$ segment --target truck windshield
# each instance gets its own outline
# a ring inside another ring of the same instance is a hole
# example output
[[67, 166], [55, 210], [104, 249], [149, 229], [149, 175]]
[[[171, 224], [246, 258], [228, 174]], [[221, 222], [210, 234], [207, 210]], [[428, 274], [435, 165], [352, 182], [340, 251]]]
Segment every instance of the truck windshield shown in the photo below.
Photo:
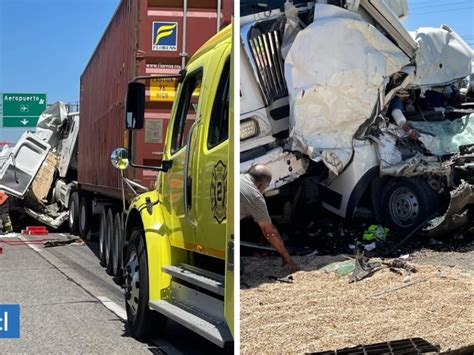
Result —
[[[241, 16], [246, 16], [248, 15], [276, 9], [284, 10], [284, 4], [286, 0], [244, 0], [240, 2], [241, 8]], [[309, 2], [306, 0], [293, 0], [294, 5], [305, 4]]]

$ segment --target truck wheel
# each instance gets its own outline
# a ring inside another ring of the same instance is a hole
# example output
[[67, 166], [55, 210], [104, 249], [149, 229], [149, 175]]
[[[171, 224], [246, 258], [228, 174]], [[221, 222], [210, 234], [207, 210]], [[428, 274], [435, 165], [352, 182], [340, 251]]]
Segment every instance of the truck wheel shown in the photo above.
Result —
[[107, 245], [106, 247], [107, 239], [107, 209], [103, 208], [100, 215], [99, 241], [100, 259], [100, 265], [102, 266], [106, 266], [106, 251]]
[[107, 212], [107, 216], [106, 220], [107, 224], [106, 229], [107, 230], [106, 237], [106, 248], [105, 252], [106, 256], [106, 273], [113, 276], [113, 251], [115, 238], [114, 217], [114, 212], [112, 208], [109, 208]]
[[72, 192], [69, 201], [69, 229], [71, 234], [75, 235], [79, 235], [79, 210], [80, 212], [79, 205], [79, 196], [77, 192]]
[[133, 337], [140, 339], [147, 338], [151, 335], [153, 331], [160, 331], [164, 328], [167, 318], [160, 314], [150, 310], [148, 305], [149, 299], [149, 285], [148, 274], [147, 253], [145, 245], [143, 232], [141, 228], [136, 228], [132, 230], [129, 243], [126, 252], [126, 261], [124, 277], [125, 279], [125, 299], [128, 323]]
[[395, 232], [409, 232], [416, 228], [433, 213], [440, 207], [440, 199], [437, 193], [431, 188], [423, 178], [399, 178], [390, 180], [384, 187], [381, 196], [381, 200], [382, 210], [381, 215], [383, 224]]
[[114, 217], [114, 226], [115, 236], [114, 241], [113, 256], [112, 258], [113, 262], [113, 266], [114, 280], [118, 285], [122, 285], [123, 283], [122, 255], [123, 239], [124, 232], [123, 231], [123, 216], [121, 212], [117, 212]]
[[92, 212], [90, 200], [83, 196], [80, 202], [79, 225], [79, 230], [80, 236], [84, 239], [86, 239], [91, 229]]

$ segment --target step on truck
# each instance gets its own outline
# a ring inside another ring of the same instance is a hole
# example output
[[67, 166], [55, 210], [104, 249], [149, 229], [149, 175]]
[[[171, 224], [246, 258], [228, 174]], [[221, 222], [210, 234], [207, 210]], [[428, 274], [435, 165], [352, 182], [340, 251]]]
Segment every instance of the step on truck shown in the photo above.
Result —
[[[174, 320], [221, 347], [232, 347], [234, 282], [233, 277], [233, 151], [229, 134], [232, 130], [231, 30], [230, 26], [213, 37], [196, 52], [184, 70], [177, 75], [169, 75], [160, 77], [178, 80], [179, 84], [164, 142], [162, 163], [158, 166], [143, 166], [134, 161], [133, 141], [129, 141], [129, 149], [117, 148], [111, 155], [111, 164], [123, 173], [128, 166], [158, 171], [154, 186], [150, 191], [135, 195], [125, 213], [124, 228], [114, 229], [115, 250], [119, 251], [117, 273], [123, 273], [127, 317], [131, 332], [136, 338], [145, 338], [163, 328], [167, 318]], [[130, 136], [144, 128], [146, 82], [157, 77], [140, 76], [128, 85], [125, 121]], [[123, 177], [124, 186], [135, 189], [132, 181]]]

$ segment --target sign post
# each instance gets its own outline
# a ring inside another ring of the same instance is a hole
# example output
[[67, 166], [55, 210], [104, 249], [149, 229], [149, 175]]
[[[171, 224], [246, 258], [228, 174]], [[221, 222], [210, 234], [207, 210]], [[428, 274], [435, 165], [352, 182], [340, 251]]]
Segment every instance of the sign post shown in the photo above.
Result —
[[20, 93], [2, 93], [3, 113], [3, 127], [35, 127], [39, 117], [46, 108], [46, 94], [42, 93], [34, 93], [30, 94]]

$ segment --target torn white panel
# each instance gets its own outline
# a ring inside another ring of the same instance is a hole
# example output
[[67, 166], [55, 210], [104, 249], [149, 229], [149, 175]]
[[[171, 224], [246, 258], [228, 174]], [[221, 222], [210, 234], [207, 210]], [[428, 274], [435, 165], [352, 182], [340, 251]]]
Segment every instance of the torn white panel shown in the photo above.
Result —
[[77, 144], [79, 129], [80, 117], [78, 113], [70, 114], [67, 116], [68, 121], [68, 131], [66, 136], [62, 139], [58, 139], [58, 144], [56, 148], [59, 157], [58, 170], [60, 177], [66, 177], [69, 170], [72, 169], [77, 169]]
[[347, 167], [341, 175], [337, 176], [330, 174], [326, 180], [322, 182], [322, 185], [341, 196], [341, 205], [337, 208], [323, 201], [323, 206], [330, 211], [344, 218], [348, 217], [348, 213], [355, 212], [352, 210], [347, 210], [352, 193], [356, 188], [357, 184], [361, 181], [366, 173], [373, 168], [379, 165], [379, 161], [376, 150], [375, 145], [367, 141], [355, 141], [354, 150], [354, 157], [351, 163]]
[[402, 154], [397, 146], [397, 141], [398, 137], [406, 137], [406, 132], [391, 123], [386, 129], [383, 129], [384, 134], [377, 138], [373, 137], [377, 144], [377, 150], [380, 162], [380, 175], [397, 176], [404, 176], [406, 177], [417, 176], [429, 173], [439, 175], [449, 175], [451, 171], [451, 167], [449, 162], [440, 162], [437, 156], [428, 156], [418, 153], [412, 157], [407, 159], [403, 159]]
[[397, 140], [395, 136], [388, 134], [379, 137], [379, 139], [377, 143], [378, 153], [380, 160], [380, 165], [382, 169], [386, 167], [396, 165], [402, 162], [402, 155], [400, 151], [396, 148], [396, 144]]
[[[437, 175], [449, 175], [451, 172], [451, 167], [449, 162], [440, 162], [436, 156], [426, 156], [420, 153], [418, 153], [412, 157], [407, 159], [402, 159], [401, 153], [398, 150], [393, 144], [393, 137], [389, 137], [389, 135], [381, 137], [379, 144], [380, 164], [380, 175], [397, 176], [403, 176], [407, 177], [418, 176], [429, 173]], [[393, 148], [393, 152], [389, 150]], [[382, 148], [381, 145], [385, 145]]]
[[49, 144], [38, 138], [36, 134], [31, 133], [27, 131], [22, 136], [13, 149], [9, 152], [6, 160], [1, 164], [0, 173], [0, 188], [19, 198], [23, 198], [51, 148]]
[[416, 53], [416, 66], [417, 66], [415, 79], [410, 86], [414, 87], [421, 86], [434, 86], [446, 84], [458, 79], [466, 77], [472, 73], [471, 69], [472, 51], [468, 44], [454, 31], [444, 24], [441, 28], [419, 28], [416, 32], [411, 34], [417, 43], [419, 47]]
[[430, 221], [428, 226], [424, 230], [428, 232], [432, 235], [433, 233], [441, 235], [446, 235], [446, 233], [460, 227], [464, 226], [468, 220], [469, 217], [467, 208], [470, 203], [471, 205], [474, 198], [474, 186], [469, 185], [465, 180], [461, 180], [460, 184], [450, 192], [450, 201], [446, 212], [441, 216], [435, 218]]
[[285, 74], [290, 94], [290, 130], [293, 140], [293, 148], [311, 156], [314, 161], [320, 156], [326, 165], [336, 174], [340, 173], [350, 160], [352, 153], [352, 139], [359, 126], [371, 117], [379, 95], [384, 89], [384, 80], [408, 64], [408, 58], [389, 40], [373, 26], [361, 19], [360, 15], [334, 6], [317, 4], [315, 8], [315, 21], [305, 29], [299, 32], [291, 48], [285, 63]]
[[31, 209], [25, 206], [24, 210], [27, 214], [39, 221], [51, 227], [56, 229], [60, 227], [67, 219], [69, 215], [69, 211], [63, 211], [58, 213], [56, 217], [53, 217], [45, 213], [38, 212]]
[[240, 172], [245, 173], [253, 166], [261, 164], [269, 168], [272, 174], [272, 180], [267, 190], [270, 191], [292, 182], [305, 173], [308, 165], [308, 160], [303, 158], [299, 158], [293, 153], [283, 151], [283, 149], [279, 147], [268, 152], [264, 155], [252, 160], [250, 160], [240, 164]]
[[63, 123], [67, 118], [67, 112], [65, 104], [62, 102], [57, 102], [46, 109], [40, 116], [37, 123], [36, 134], [38, 137], [45, 141], [52, 146], [56, 146], [59, 139], [58, 132]]
[[13, 150], [12, 148], [7, 145], [3, 146], [2, 150], [0, 153], [0, 172], [3, 168], [4, 164], [7, 164], [9, 156]]
[[459, 153], [459, 146], [474, 143], [474, 113], [455, 120], [447, 120], [435, 122], [410, 122], [411, 125], [422, 132], [427, 132], [428, 134], [421, 133], [420, 140], [431, 153], [437, 155]]
[[287, 0], [284, 5], [284, 12], [286, 20], [284, 30], [281, 47], [281, 54], [284, 60], [286, 58], [290, 48], [299, 31], [302, 29], [302, 23], [298, 17], [298, 10], [294, 4]]
[[396, 16], [402, 21], [406, 19], [409, 14], [409, 11], [408, 4], [407, 0], [384, 0], [385, 3]]
[[391, 165], [385, 164], [380, 166], [380, 175], [412, 177], [427, 174], [443, 175], [444, 176], [450, 175], [451, 171], [451, 166], [447, 163], [439, 162], [431, 157], [424, 156], [420, 154], [418, 154], [413, 157]]

